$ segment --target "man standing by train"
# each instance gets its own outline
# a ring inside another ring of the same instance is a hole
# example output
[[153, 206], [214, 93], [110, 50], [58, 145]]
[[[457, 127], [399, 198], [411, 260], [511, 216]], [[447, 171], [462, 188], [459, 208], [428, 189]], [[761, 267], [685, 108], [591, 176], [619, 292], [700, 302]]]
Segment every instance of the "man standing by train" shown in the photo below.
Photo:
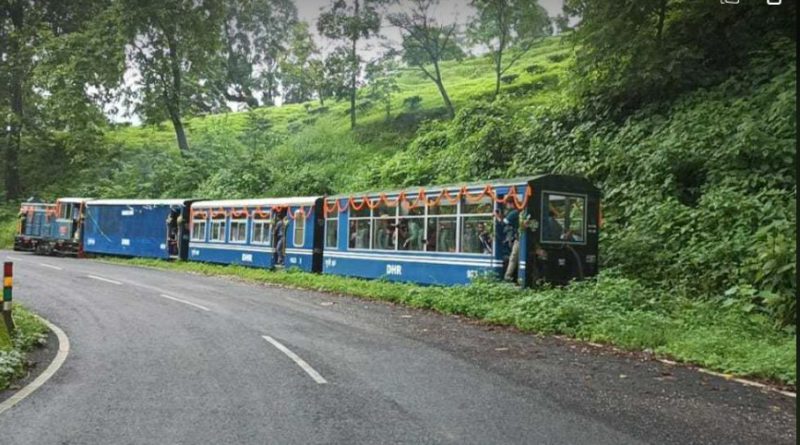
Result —
[[[495, 217], [497, 221], [503, 224], [504, 242], [508, 245], [510, 252], [504, 278], [504, 280], [513, 282], [516, 279], [519, 261], [519, 257], [520, 243], [519, 239], [520, 223], [521, 216], [519, 211], [513, 207], [509, 207], [504, 217], [499, 210], [495, 210]], [[526, 214], [525, 219], [522, 223], [522, 227], [527, 227], [529, 215]]]
[[285, 239], [286, 233], [287, 217], [283, 214], [278, 214], [277, 220], [275, 224], [275, 265], [284, 266], [284, 261]]

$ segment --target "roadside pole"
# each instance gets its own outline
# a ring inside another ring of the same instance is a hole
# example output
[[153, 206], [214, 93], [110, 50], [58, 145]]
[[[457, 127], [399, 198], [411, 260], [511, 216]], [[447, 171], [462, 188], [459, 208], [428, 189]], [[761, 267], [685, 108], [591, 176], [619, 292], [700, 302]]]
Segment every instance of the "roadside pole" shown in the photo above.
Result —
[[3, 292], [2, 315], [3, 323], [9, 335], [13, 335], [15, 327], [12, 316], [12, 298], [13, 276], [13, 262], [5, 262], [3, 270]]

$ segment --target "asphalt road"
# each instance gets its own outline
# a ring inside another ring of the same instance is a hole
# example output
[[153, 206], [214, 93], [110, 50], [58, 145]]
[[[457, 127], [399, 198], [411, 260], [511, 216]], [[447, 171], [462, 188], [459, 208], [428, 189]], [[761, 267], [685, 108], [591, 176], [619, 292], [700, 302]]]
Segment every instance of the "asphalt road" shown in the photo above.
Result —
[[247, 284], [221, 278], [100, 263], [96, 261], [40, 257], [0, 251], [0, 258], [10, 254], [15, 260], [15, 299], [57, 324], [69, 335], [72, 348], [64, 366], [39, 390], [0, 416], [0, 444], [351, 444], [438, 443], [471, 444], [796, 443], [795, 399], [686, 369], [553, 338], [545, 338], [400, 306], [314, 292]]

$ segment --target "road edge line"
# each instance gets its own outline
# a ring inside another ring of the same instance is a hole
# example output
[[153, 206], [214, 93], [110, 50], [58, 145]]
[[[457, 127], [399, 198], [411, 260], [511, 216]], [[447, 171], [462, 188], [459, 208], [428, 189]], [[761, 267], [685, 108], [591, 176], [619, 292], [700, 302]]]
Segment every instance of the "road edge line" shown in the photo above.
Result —
[[69, 338], [63, 330], [45, 318], [37, 315], [40, 320], [45, 323], [50, 330], [56, 334], [58, 341], [58, 350], [54, 358], [45, 370], [30, 383], [21, 389], [4, 401], [0, 403], [0, 415], [7, 410], [11, 408], [42, 386], [58, 371], [65, 361], [70, 351], [70, 345]]

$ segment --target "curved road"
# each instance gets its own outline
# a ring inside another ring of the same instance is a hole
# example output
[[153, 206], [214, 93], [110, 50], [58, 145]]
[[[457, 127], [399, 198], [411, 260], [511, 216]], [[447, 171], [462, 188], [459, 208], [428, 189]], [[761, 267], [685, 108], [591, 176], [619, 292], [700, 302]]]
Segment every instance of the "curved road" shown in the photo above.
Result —
[[39, 390], [0, 416], [0, 444], [360, 444], [429, 443], [472, 444], [796, 443], [794, 399], [682, 368], [613, 353], [554, 338], [543, 338], [452, 317], [377, 302], [320, 293], [247, 284], [226, 279], [70, 259], [44, 258], [3, 251], [15, 261], [15, 298], [66, 330], [73, 348], [63, 367]]

